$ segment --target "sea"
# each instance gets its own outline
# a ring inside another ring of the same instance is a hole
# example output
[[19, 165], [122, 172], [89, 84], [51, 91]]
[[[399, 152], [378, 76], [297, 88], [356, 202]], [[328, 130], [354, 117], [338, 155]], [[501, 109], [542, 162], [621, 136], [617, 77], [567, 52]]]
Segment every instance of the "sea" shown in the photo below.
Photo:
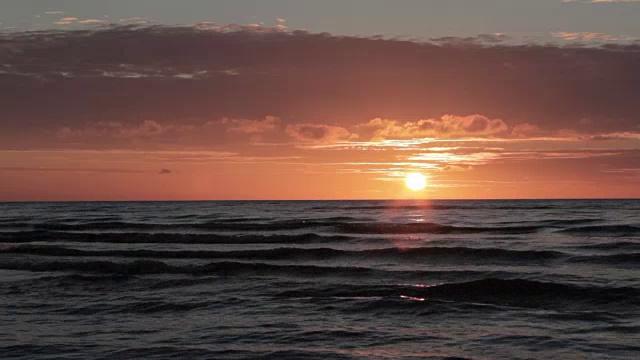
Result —
[[513, 359], [640, 359], [640, 200], [630, 200], [525, 200], [285, 201], [118, 202], [0, 203], [0, 359]]

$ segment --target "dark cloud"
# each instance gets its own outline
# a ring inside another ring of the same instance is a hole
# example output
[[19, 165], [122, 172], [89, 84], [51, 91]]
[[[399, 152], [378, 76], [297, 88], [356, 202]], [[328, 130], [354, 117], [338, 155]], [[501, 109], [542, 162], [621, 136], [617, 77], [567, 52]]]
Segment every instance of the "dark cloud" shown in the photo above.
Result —
[[164, 168], [160, 170], [159, 174], [170, 174], [173, 172], [169, 169]]
[[[226, 117], [233, 119], [264, 119], [268, 114], [283, 119], [280, 126], [299, 125], [291, 128], [290, 133], [310, 138], [330, 128], [308, 128], [301, 124], [324, 124], [346, 128], [377, 118], [416, 120], [451, 114], [461, 115], [482, 114], [488, 118], [550, 130], [573, 129], [584, 133], [638, 131], [640, 107], [640, 45], [607, 45], [596, 47], [504, 44], [505, 35], [483, 35], [473, 38], [450, 38], [421, 42], [394, 39], [353, 37], [237, 26], [215, 27], [151, 27], [123, 26], [94, 30], [6, 33], [0, 35], [0, 105], [3, 113], [0, 131], [8, 138], [26, 142], [25, 136], [41, 136], [50, 130], [87, 128], [99, 124], [121, 124], [119, 128], [105, 125], [102, 131], [128, 136], [124, 130], [148, 120], [138, 133], [165, 131], [167, 126], [198, 124]], [[279, 124], [237, 123], [238, 130], [256, 129]]]
[[328, 143], [357, 138], [357, 135], [351, 133], [346, 129], [342, 127], [317, 124], [293, 124], [286, 127], [285, 132], [295, 140], [303, 142], [313, 142]]

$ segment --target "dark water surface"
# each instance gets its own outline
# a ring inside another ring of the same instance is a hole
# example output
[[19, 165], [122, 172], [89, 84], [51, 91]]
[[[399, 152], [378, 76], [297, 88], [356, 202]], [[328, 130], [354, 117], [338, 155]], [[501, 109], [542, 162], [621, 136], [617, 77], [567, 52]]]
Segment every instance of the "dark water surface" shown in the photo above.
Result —
[[0, 203], [0, 359], [175, 358], [237, 359], [246, 358], [309, 358], [632, 359], [640, 359], [640, 200], [515, 201], [387, 201], [16, 203]]

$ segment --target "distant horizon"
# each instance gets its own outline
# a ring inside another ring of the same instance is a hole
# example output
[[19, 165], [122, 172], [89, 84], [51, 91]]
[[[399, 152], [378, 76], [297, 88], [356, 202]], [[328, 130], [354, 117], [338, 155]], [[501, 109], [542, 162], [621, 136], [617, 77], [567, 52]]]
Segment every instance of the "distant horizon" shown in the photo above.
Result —
[[402, 202], [425, 201], [574, 201], [578, 200], [580, 201], [609, 200], [613, 201], [620, 200], [640, 200], [640, 198], [485, 198], [451, 198], [447, 199], [443, 198], [432, 198], [428, 199], [412, 198], [399, 198], [397, 199], [218, 199], [196, 200], [41, 200], [34, 200], [0, 201], [0, 203], [6, 204], [15, 203], [13, 204], [26, 203], [119, 203], [126, 203], [131, 202], [142, 203], [147, 202], [151, 203], [160, 202], [250, 202], [303, 202], [322, 201], [329, 202], [333, 201], [337, 202], [342, 201], [360, 201], [364, 202], [369, 201], [389, 201]]

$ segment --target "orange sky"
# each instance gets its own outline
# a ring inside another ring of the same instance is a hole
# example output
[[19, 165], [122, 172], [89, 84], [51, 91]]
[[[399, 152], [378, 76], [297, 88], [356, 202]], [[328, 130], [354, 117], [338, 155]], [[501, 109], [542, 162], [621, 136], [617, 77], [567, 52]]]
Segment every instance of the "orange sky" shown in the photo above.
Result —
[[[0, 166], [4, 167], [0, 197], [5, 200], [68, 200], [207, 199], [306, 199], [433, 198], [539, 198], [628, 197], [638, 196], [638, 171], [624, 168], [627, 161], [637, 160], [638, 151], [631, 152], [630, 159], [623, 158], [627, 150], [617, 150], [637, 143], [635, 139], [606, 141], [570, 139], [550, 139], [538, 140], [497, 138], [490, 141], [479, 139], [457, 139], [444, 142], [424, 140], [400, 140], [390, 143], [384, 140], [366, 142], [350, 141], [272, 143], [252, 142], [239, 147], [240, 153], [190, 149], [170, 150], [155, 149], [145, 150], [70, 149], [66, 150], [0, 150]], [[428, 177], [428, 187], [422, 191], [411, 191], [405, 188], [404, 177], [408, 172], [420, 172]]]
[[[640, 104], [637, 99], [640, 70], [640, 53], [634, 45], [609, 47], [495, 44], [484, 38], [429, 43], [390, 39], [345, 37], [275, 29], [238, 28], [220, 29], [118, 27], [86, 33], [67, 32], [3, 35], [7, 45], [0, 49], [0, 108], [4, 109], [0, 126], [0, 201], [68, 200], [345, 199], [436, 198], [583, 198], [640, 197]], [[426, 190], [413, 192], [404, 187], [404, 176], [411, 172], [421, 172], [429, 179]]]

